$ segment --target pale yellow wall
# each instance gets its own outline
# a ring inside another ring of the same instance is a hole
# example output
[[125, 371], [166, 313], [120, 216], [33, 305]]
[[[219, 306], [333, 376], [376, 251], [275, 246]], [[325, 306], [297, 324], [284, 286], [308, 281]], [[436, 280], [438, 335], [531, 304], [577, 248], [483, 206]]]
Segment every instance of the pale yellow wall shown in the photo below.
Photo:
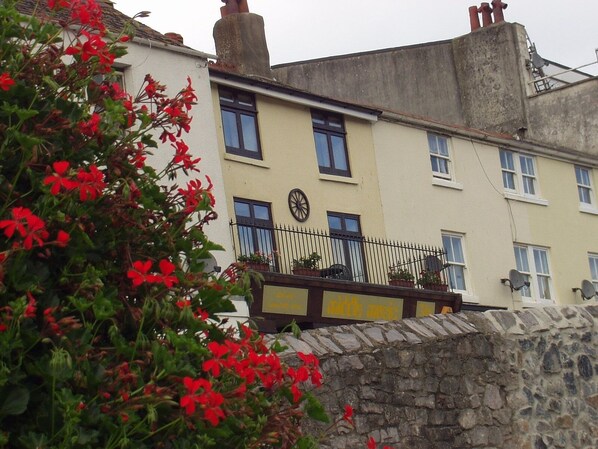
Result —
[[550, 203], [546, 206], [504, 199], [498, 147], [455, 137], [450, 138], [452, 167], [456, 189], [433, 184], [426, 130], [380, 121], [373, 126], [382, 200], [388, 238], [441, 245], [441, 231], [448, 231], [463, 234], [468, 279], [468, 292], [464, 297], [465, 301], [504, 307], [521, 307], [520, 295], [499, 283], [515, 265], [513, 242], [548, 247], [556, 296], [559, 303], [581, 302], [578, 292], [577, 297], [570, 289], [580, 285], [582, 279], [590, 277], [587, 256], [588, 251], [598, 252], [598, 216], [580, 212], [573, 164], [536, 157], [536, 164], [542, 197]]
[[[274, 223], [327, 230], [328, 226], [326, 212], [331, 211], [359, 215], [363, 235], [384, 237], [384, 223], [378, 186], [375, 160], [373, 156], [373, 140], [370, 122], [345, 116], [345, 125], [351, 178], [333, 177], [319, 174], [312, 128], [310, 108], [261, 95], [256, 95], [259, 131], [263, 160], [259, 161], [227, 154], [225, 149], [217, 87], [212, 85], [212, 97], [216, 120], [218, 145], [222, 163], [229, 216], [234, 217], [233, 198], [238, 197], [271, 203], [271, 207]], [[297, 187], [307, 194], [311, 209], [309, 219], [303, 223], [297, 222], [290, 213], [287, 201], [289, 191]]]

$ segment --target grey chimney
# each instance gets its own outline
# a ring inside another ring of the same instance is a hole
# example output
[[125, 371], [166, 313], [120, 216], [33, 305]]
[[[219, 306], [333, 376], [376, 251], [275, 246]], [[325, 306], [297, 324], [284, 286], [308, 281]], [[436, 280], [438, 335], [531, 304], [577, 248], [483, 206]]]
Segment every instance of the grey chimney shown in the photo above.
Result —
[[265, 29], [263, 17], [249, 12], [246, 0], [222, 0], [226, 5], [221, 8], [222, 18], [216, 22], [213, 31], [218, 61], [234, 67], [241, 75], [255, 75], [272, 79], [269, 54], [265, 34]]

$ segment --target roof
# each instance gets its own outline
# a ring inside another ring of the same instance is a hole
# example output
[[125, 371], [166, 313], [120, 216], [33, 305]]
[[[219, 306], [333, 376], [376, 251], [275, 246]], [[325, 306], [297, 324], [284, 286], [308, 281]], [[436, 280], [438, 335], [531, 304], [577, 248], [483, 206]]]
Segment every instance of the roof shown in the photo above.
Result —
[[275, 80], [262, 77], [244, 75], [234, 72], [234, 68], [230, 68], [220, 64], [209, 64], [209, 72], [213, 80], [222, 79], [227, 79], [266, 90], [274, 93], [278, 93], [286, 95], [290, 97], [298, 98], [325, 105], [333, 106], [363, 114], [377, 117], [381, 112], [380, 108], [375, 108], [348, 102], [316, 94], [293, 87], [279, 82]]
[[[114, 8], [112, 0], [97, 0], [97, 3], [101, 6], [104, 25], [112, 32], [119, 33], [124, 29], [126, 24], [132, 24], [135, 30], [135, 37], [148, 39], [175, 47], [190, 48], [172, 39], [142, 23], [135, 20], [125, 14]], [[17, 0], [16, 7], [20, 13], [26, 15], [44, 15], [50, 12], [46, 5], [46, 1], [34, 0]]]

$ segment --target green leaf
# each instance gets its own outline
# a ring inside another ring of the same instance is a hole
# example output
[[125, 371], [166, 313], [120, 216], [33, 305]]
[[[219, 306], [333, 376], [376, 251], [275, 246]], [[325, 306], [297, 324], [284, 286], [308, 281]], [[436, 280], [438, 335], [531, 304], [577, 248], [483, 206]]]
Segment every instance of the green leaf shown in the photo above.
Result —
[[0, 407], [0, 416], [11, 415], [20, 415], [26, 410], [30, 395], [29, 390], [23, 387], [9, 388], [4, 389], [4, 398]]
[[313, 419], [317, 420], [321, 422], [326, 423], [330, 422], [330, 419], [326, 413], [321, 403], [311, 394], [307, 393], [305, 396], [306, 401], [305, 410], [308, 416]]

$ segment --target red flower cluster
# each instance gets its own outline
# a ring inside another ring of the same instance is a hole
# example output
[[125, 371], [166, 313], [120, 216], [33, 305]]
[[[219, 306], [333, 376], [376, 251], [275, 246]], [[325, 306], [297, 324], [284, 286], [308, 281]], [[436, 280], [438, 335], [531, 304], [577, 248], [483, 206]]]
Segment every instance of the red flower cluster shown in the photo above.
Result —
[[188, 152], [189, 148], [182, 139], [175, 142], [176, 143], [171, 144], [176, 151], [173, 161], [174, 164], [181, 164], [185, 170], [190, 170], [199, 171], [199, 169], [195, 166], [200, 162], [201, 158], [192, 159]]
[[215, 199], [211, 191], [213, 187], [211, 180], [207, 175], [208, 186], [204, 189], [200, 180], [193, 180], [187, 183], [187, 189], [178, 188], [178, 192], [183, 196], [185, 203], [184, 213], [189, 214], [194, 212], [199, 204], [203, 201], [206, 195], [212, 208], [215, 204]]
[[133, 268], [127, 272], [127, 277], [131, 279], [134, 287], [136, 287], [144, 283], [161, 283], [170, 288], [175, 284], [179, 282], [178, 278], [172, 274], [175, 270], [175, 265], [165, 258], [159, 262], [160, 274], [154, 273], [150, 273], [153, 264], [150, 260], [146, 261], [135, 261], [133, 264]]
[[224, 412], [220, 406], [224, 403], [224, 398], [221, 394], [212, 390], [212, 385], [208, 380], [200, 378], [198, 379], [193, 379], [189, 377], [185, 377], [182, 382], [187, 390], [187, 394], [182, 396], [179, 404], [184, 408], [187, 415], [191, 415], [195, 413], [197, 404], [203, 413], [203, 418], [213, 426], [217, 426], [220, 421], [225, 418]]
[[19, 235], [23, 240], [23, 247], [28, 250], [32, 248], [35, 242], [39, 246], [43, 246], [46, 239], [48, 238], [49, 234], [45, 227], [45, 222], [37, 216], [32, 213], [30, 209], [21, 207], [16, 207], [12, 209], [12, 219], [4, 220], [0, 221], [0, 229], [4, 229], [4, 233], [7, 238], [12, 238], [15, 233]]
[[99, 171], [95, 165], [91, 165], [88, 172], [84, 168], [79, 168], [75, 179], [69, 178], [68, 173], [70, 165], [66, 160], [53, 163], [54, 174], [47, 176], [44, 180], [44, 185], [51, 185], [50, 192], [55, 196], [63, 190], [68, 191], [79, 189], [79, 197], [81, 201], [94, 200], [101, 196], [103, 190], [106, 186], [103, 173]]
[[15, 81], [11, 78], [9, 74], [5, 72], [5, 73], [0, 74], [0, 89], [7, 91], [9, 90], [11, 86], [15, 84]]

